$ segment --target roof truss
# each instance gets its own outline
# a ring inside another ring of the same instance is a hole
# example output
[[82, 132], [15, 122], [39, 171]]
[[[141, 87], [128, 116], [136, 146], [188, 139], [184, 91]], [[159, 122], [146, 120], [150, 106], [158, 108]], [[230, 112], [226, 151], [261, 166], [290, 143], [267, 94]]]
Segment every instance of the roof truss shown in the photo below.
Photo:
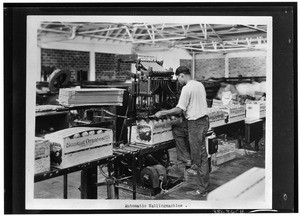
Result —
[[41, 43], [51, 41], [51, 37], [55, 40], [60, 37], [64, 40], [72, 40], [76, 38], [85, 37], [92, 39], [103, 40], [107, 42], [122, 42], [135, 44], [135, 47], [148, 45], [157, 47], [180, 48], [195, 52], [220, 52], [243, 49], [255, 49], [260, 46], [267, 44], [267, 25], [255, 25], [251, 24], [245, 25], [232, 25], [220, 24], [198, 23], [181, 24], [171, 23], [121, 23], [65, 22], [43, 22], [38, 30], [38, 38]]

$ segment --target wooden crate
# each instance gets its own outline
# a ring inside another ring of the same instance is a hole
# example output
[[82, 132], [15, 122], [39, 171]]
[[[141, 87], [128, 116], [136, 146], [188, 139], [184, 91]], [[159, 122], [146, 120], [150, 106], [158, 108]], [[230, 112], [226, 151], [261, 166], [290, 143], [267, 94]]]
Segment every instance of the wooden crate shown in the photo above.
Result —
[[75, 127], [58, 131], [51, 134], [47, 134], [45, 138], [51, 141], [50, 154], [51, 166], [59, 168], [65, 168], [85, 163], [94, 160], [103, 158], [109, 156], [113, 154], [112, 146], [113, 138], [113, 134], [112, 130], [104, 128], [84, 127]]
[[212, 161], [212, 165], [216, 166], [232, 160], [236, 158], [236, 151], [235, 149], [227, 152], [217, 153], [213, 154], [211, 158], [212, 158], [211, 161]]
[[50, 171], [50, 144], [49, 140], [47, 140], [40, 138], [36, 137], [35, 140], [35, 155], [34, 172], [35, 174], [43, 172]]

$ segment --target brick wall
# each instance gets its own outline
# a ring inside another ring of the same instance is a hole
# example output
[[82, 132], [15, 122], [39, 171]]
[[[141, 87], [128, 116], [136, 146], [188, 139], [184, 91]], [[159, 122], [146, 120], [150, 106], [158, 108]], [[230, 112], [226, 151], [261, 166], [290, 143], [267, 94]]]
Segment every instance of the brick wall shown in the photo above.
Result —
[[76, 80], [76, 71], [82, 70], [84, 71], [88, 71], [89, 69], [89, 52], [75, 51], [65, 50], [43, 49], [41, 49], [41, 58], [42, 72], [46, 70], [49, 70], [49, 68], [56, 68], [70, 70], [71, 72], [71, 81]]
[[[195, 62], [195, 79], [199, 79], [199, 80], [204, 78], [205, 79], [212, 77], [224, 77], [225, 66], [225, 62], [224, 58], [210, 58], [208, 59], [196, 59]], [[188, 67], [191, 71], [192, 65], [192, 60], [182, 59], [180, 61], [180, 65]]]
[[211, 77], [224, 77], [225, 65], [225, 59], [223, 58], [218, 58], [214, 59], [196, 59], [195, 64], [195, 79], [207, 79]]
[[[254, 53], [248, 52], [241, 53], [233, 53], [227, 54], [227, 56], [219, 54], [201, 54], [196, 56], [195, 63], [195, 79], [207, 79], [211, 77], [215, 77], [217, 78], [221, 77], [225, 77], [225, 68], [226, 66], [225, 61], [228, 61], [228, 71], [229, 77], [236, 77], [239, 75], [246, 76], [266, 76], [266, 56], [261, 53], [258, 54], [253, 52]], [[192, 60], [184, 59], [180, 59], [180, 66], [186, 66], [191, 69], [192, 64]]]
[[[185, 66], [191, 70], [192, 66], [192, 60], [186, 59], [180, 59], [180, 66]], [[174, 71], [175, 72], [177, 68], [175, 68]]]
[[96, 66], [96, 80], [101, 80], [129, 78], [130, 77], [131, 65], [130, 63], [120, 63], [118, 72], [118, 62], [116, 56], [115, 58], [115, 54], [95, 53]]
[[[76, 81], [76, 72], [80, 70], [89, 71], [89, 52], [77, 51], [64, 50], [46, 49], [41, 49], [41, 58], [42, 72], [50, 73], [57, 68], [62, 69], [71, 70], [71, 81]], [[116, 73], [118, 65], [117, 60], [114, 54], [99, 53], [95, 53], [96, 80], [100, 80], [104, 78], [115, 78], [124, 77], [128, 78], [130, 77], [129, 73], [131, 69], [131, 63], [120, 63], [120, 72]]]
[[260, 56], [256, 57], [251, 57], [233, 58], [229, 58], [229, 76], [231, 77], [235, 77], [239, 75], [246, 76], [266, 76], [266, 57], [264, 56]]

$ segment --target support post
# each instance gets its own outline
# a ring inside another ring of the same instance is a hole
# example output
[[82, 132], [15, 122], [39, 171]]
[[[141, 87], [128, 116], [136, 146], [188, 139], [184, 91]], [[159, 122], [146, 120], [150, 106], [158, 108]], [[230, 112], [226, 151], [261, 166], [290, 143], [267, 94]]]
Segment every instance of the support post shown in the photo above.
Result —
[[225, 78], [229, 78], [229, 59], [227, 54], [225, 54], [225, 72], [224, 76]]
[[95, 60], [96, 62], [95, 57], [95, 51], [93, 50], [90, 51], [89, 66], [89, 81], [95, 81], [96, 79], [96, 71]]
[[36, 52], [37, 50], [36, 57], [36, 66], [37, 66], [36, 70], [37, 74], [35, 75], [37, 75], [36, 80], [39, 81], [44, 81], [43, 78], [42, 73], [41, 54], [41, 47], [39, 46], [37, 46]]
[[191, 74], [192, 72], [191, 76], [192, 74], [192, 79], [195, 79], [195, 52], [192, 52], [192, 71]]

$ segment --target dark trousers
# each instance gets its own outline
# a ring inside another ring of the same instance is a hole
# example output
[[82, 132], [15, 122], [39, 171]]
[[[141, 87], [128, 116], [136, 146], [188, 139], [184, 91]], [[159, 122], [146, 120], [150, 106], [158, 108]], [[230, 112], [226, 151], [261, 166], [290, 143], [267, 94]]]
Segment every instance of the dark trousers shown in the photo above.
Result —
[[184, 120], [184, 121], [178, 124], [172, 126], [172, 131], [174, 139], [176, 144], [177, 160], [181, 162], [187, 163], [189, 159], [191, 161], [190, 150], [188, 135], [188, 131], [187, 120]]
[[192, 164], [195, 164], [197, 168], [197, 176], [198, 174], [197, 183], [197, 188], [201, 191], [208, 191], [210, 179], [209, 176], [209, 172], [208, 155], [206, 149], [205, 141], [205, 137], [209, 127], [209, 119], [207, 115], [203, 117], [196, 120], [188, 120], [188, 130], [189, 142], [191, 150], [191, 154]]

